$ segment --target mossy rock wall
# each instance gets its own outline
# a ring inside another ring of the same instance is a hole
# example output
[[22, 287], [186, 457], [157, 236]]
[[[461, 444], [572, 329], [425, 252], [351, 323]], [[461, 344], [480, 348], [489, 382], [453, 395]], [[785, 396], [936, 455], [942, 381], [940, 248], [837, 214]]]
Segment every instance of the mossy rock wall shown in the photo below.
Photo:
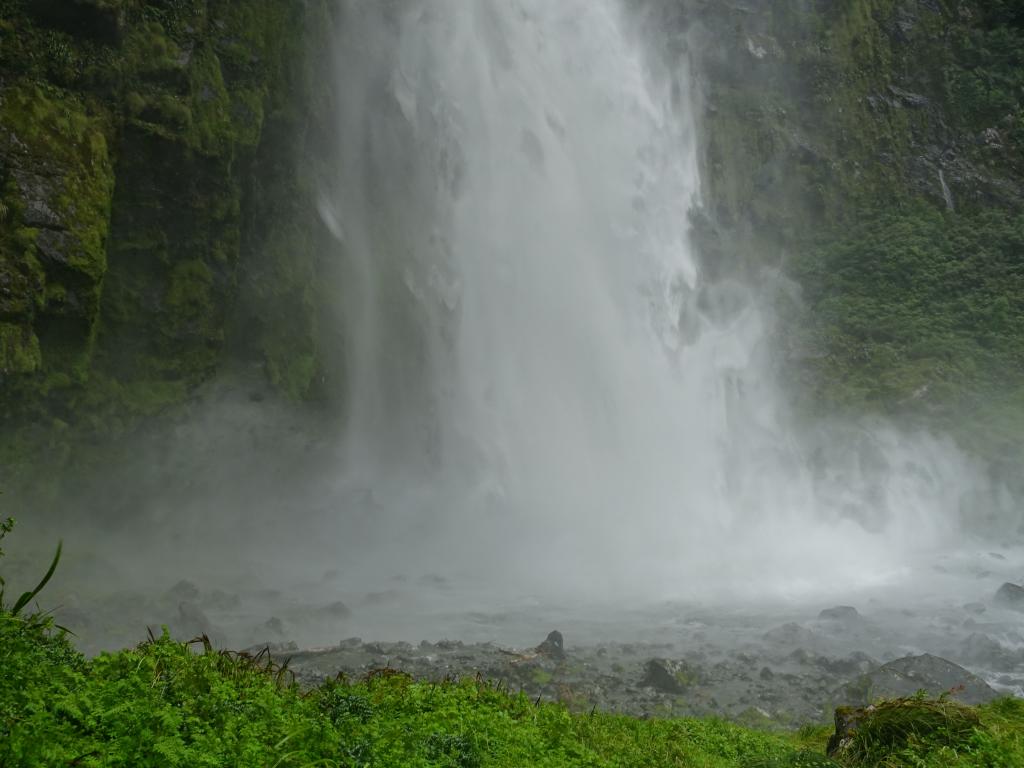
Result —
[[[76, 438], [118, 439], [140, 420], [187, 400], [196, 387], [233, 361], [260, 368], [272, 387], [291, 400], [317, 399], [340, 388], [331, 304], [324, 290], [334, 279], [313, 201], [318, 150], [330, 146], [330, 89], [326, 87], [332, 3], [295, 0], [0, 0], [0, 432], [0, 484], [20, 461], [49, 464], [78, 456]], [[876, 413], [952, 431], [962, 445], [1002, 465], [1004, 475], [1024, 462], [1024, 288], [1021, 277], [1024, 194], [1024, 10], [1012, 0], [850, 0], [841, 4], [808, 0], [646, 0], [666, 17], [666, 34], [690, 26], [689, 49], [699, 80], [706, 209], [696, 223], [708, 277], [778, 270], [799, 288], [777, 302], [779, 366], [807, 415]]]
[[191, 391], [232, 358], [262, 366], [273, 385], [289, 399], [310, 398], [325, 374], [319, 358], [323, 284], [320, 231], [312, 203], [313, 143], [328, 120], [329, 101], [313, 87], [328, 64], [331, 3], [294, 0], [169, 0], [143, 3], [132, 0], [0, 0], [0, 383], [1, 483], [17, 474], [19, 465], [69, 458], [75, 439], [116, 440], [140, 420], [187, 399]]
[[693, 1], [692, 55], [700, 81], [706, 210], [697, 232], [704, 245], [706, 273], [743, 271], [761, 277], [767, 267], [794, 281], [778, 298], [778, 366], [802, 412], [810, 417], [883, 413], [898, 421], [952, 433], [963, 447], [992, 461], [995, 472], [1024, 492], [1018, 467], [1024, 466], [1024, 149], [1024, 7], [1018, 3], [911, 0], [852, 0], [842, 3], [774, 0], [742, 4]]

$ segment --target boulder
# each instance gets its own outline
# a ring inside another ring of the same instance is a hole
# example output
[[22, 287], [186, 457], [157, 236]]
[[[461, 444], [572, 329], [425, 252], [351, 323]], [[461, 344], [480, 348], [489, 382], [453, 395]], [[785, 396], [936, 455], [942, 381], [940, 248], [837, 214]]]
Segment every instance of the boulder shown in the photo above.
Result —
[[912, 740], [925, 740], [958, 751], [967, 747], [980, 721], [977, 711], [960, 703], [949, 701], [931, 701], [912, 698], [903, 698], [861, 708], [839, 706], [835, 713], [835, 731], [826, 744], [826, 755], [846, 765], [876, 765], [880, 753], [896, 754], [909, 745]]
[[535, 649], [537, 653], [555, 659], [565, 659], [564, 644], [564, 639], [562, 634], [556, 630], [549, 633], [546, 639]]
[[696, 669], [684, 661], [663, 659], [651, 659], [644, 665], [644, 676], [640, 683], [641, 687], [650, 687], [661, 692], [676, 694], [683, 693], [699, 681], [699, 674]]
[[849, 682], [834, 693], [835, 699], [849, 705], [865, 706], [877, 700], [912, 696], [923, 689], [929, 697], [937, 697], [948, 693], [958, 702], [971, 705], [981, 704], [997, 699], [1000, 695], [982, 679], [962, 667], [947, 660], [928, 654], [909, 656], [888, 663]]
[[1021, 661], [1021, 654], [1005, 647], [995, 639], [984, 633], [975, 632], [968, 636], [963, 642], [960, 649], [964, 659], [974, 664], [989, 665], [1005, 668], [1014, 666]]
[[994, 603], [1002, 607], [1024, 612], [1024, 587], [1016, 584], [1007, 582], [1002, 585], [997, 591], [994, 597]]
[[762, 635], [763, 640], [771, 643], [789, 647], [815, 647], [824, 637], [819, 633], [794, 622], [790, 622], [769, 630]]
[[857, 622], [861, 620], [861, 616], [855, 608], [851, 606], [838, 606], [830, 608], [824, 609], [819, 613], [818, 620], [846, 623]]

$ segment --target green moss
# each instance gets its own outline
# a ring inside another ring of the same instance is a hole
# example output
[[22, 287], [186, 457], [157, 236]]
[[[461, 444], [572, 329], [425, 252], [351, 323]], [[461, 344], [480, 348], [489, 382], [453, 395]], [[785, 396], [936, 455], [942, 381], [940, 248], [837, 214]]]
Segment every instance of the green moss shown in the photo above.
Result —
[[4, 377], [14, 374], [24, 374], [34, 372], [40, 368], [42, 362], [38, 338], [29, 329], [8, 323], [0, 322], [0, 374]]

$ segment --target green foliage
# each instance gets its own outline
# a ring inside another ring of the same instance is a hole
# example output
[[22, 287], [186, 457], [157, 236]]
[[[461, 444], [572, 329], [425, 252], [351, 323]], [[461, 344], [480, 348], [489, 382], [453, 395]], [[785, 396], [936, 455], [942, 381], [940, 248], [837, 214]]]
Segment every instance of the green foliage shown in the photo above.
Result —
[[[407, 676], [385, 669], [354, 685], [335, 679], [305, 693], [287, 678], [286, 670], [265, 657], [214, 651], [207, 640], [185, 644], [172, 641], [167, 632], [133, 649], [85, 660], [45, 615], [17, 616], [17, 609], [28, 602], [22, 598], [11, 612], [0, 606], [0, 765], [165, 766], [345, 766], [467, 768], [534, 766], [541, 768], [674, 766], [804, 768], [826, 764], [806, 761], [800, 752], [780, 737], [753, 733], [719, 721], [641, 721], [625, 717], [572, 715], [559, 704], [539, 705], [478, 680], [437, 684], [417, 683]], [[13, 521], [0, 522], [0, 542], [13, 525]], [[57, 557], [34, 595], [42, 588], [56, 567]]]
[[27, 329], [13, 324], [0, 322], [0, 375], [30, 373], [38, 369], [41, 364], [41, 356], [37, 337]]
[[920, 696], [881, 702], [858, 713], [860, 717], [847, 742], [838, 752], [837, 759], [847, 766], [883, 766], [895, 768], [925, 765], [931, 756], [955, 756], [962, 752], [968, 753], [982, 722], [976, 709], [949, 701], [929, 701]]
[[973, 27], [960, 30], [956, 38], [955, 59], [945, 67], [947, 97], [955, 104], [962, 123], [976, 129], [992, 129], [1007, 136], [1018, 151], [1024, 147], [1021, 121], [1024, 117], [1024, 29], [1003, 25], [991, 27]]
[[[289, 680], [285, 670], [266, 657], [215, 651], [206, 640], [178, 644], [165, 632], [136, 648], [85, 660], [45, 616], [22, 617], [0, 608], [0, 765], [167, 766], [353, 766], [380, 768], [517, 768], [524, 765], [540, 768], [645, 768], [649, 766], [723, 768], [951, 768], [955, 766], [1011, 768], [1024, 756], [1024, 701], [1003, 700], [978, 710], [947, 702], [916, 698], [880, 703], [860, 725], [836, 764], [822, 755], [825, 729], [804, 729], [791, 737], [759, 733], [716, 720], [643, 720], [611, 715], [574, 715], [559, 704], [537, 704], [479, 680], [422, 684], [391, 670], [382, 670], [355, 684], [337, 678], [305, 692]], [[0, 542], [14, 523], [0, 521]]]
[[[2, 544], [3, 540], [13, 529], [16, 522], [14, 518], [7, 517], [9, 518], [0, 519], [0, 544]], [[4, 555], [4, 550], [0, 547], [0, 559], [2, 559]]]
[[[1024, 262], [1024, 215], [996, 209], [977, 213], [951, 214], [920, 205], [870, 216], [835, 241], [805, 252], [788, 267], [804, 288], [805, 312], [789, 321], [803, 328], [804, 343], [818, 352], [802, 366], [810, 374], [809, 387], [824, 410], [870, 408], [927, 419], [954, 432], [983, 453], [998, 455], [1013, 447], [1012, 435], [1002, 441], [1000, 424], [1019, 423], [1024, 389]], [[1021, 451], [1018, 433], [1015, 450]]]
[[[4, 600], [6, 583], [4, 579], [0, 576], [0, 615], [6, 615], [13, 619], [18, 618], [23, 610], [48, 584], [55, 572], [61, 557], [63, 545], [59, 543], [54, 557], [47, 571], [41, 580], [34, 588], [23, 593], [11, 607], [7, 607]], [[0, 519], [0, 544], [13, 529], [16, 521], [12, 518]], [[0, 560], [4, 555], [4, 551], [0, 548]]]

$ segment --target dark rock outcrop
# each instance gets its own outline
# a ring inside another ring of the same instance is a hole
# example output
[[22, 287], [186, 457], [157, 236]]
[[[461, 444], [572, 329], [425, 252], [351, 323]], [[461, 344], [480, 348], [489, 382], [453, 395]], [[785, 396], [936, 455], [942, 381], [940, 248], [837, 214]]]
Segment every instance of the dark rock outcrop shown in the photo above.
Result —
[[651, 659], [644, 665], [644, 675], [639, 684], [644, 687], [651, 687], [660, 692], [678, 694], [684, 692], [700, 681], [699, 672], [685, 661], [664, 659]]
[[1002, 607], [1024, 612], [1024, 587], [1013, 583], [1007, 582], [1002, 585], [997, 591], [994, 597], [994, 603]]
[[824, 609], [820, 612], [818, 618], [819, 620], [843, 623], [853, 623], [861, 621], [861, 617], [856, 608], [849, 606], [836, 606], [836, 607]]
[[922, 690], [932, 697], [948, 694], [961, 703], [975, 705], [994, 700], [1000, 695], [980, 678], [957, 664], [930, 654], [908, 656], [888, 663], [847, 683], [833, 695], [836, 700], [849, 705], [865, 706], [879, 699], [883, 699], [912, 696]]
[[564, 643], [563, 635], [556, 630], [549, 633], [546, 639], [535, 649], [537, 653], [551, 658], [560, 660], [565, 658]]

